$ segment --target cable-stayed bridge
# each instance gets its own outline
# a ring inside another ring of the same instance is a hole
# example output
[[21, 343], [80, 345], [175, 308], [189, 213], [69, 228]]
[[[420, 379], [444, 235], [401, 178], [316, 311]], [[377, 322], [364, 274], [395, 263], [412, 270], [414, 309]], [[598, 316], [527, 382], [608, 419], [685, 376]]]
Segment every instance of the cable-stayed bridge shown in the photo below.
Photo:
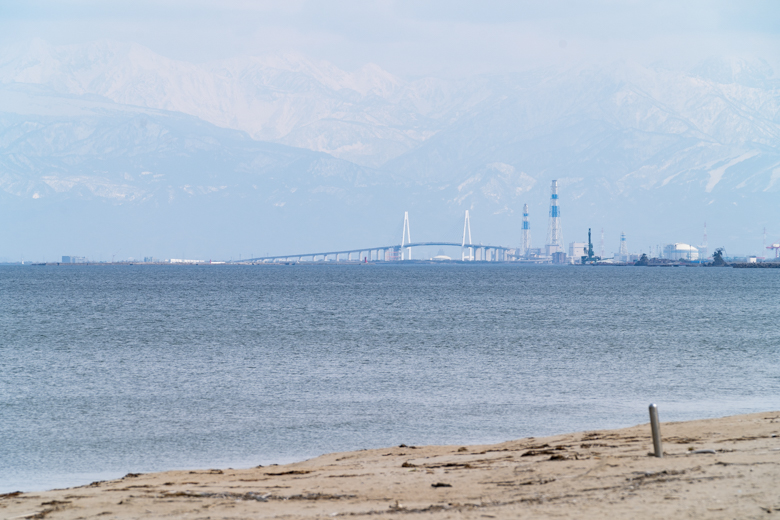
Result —
[[328, 251], [285, 255], [265, 256], [242, 260], [241, 263], [250, 262], [257, 262], [268, 263], [279, 262], [324, 261], [328, 260], [339, 261], [356, 261], [360, 262], [377, 261], [400, 261], [412, 259], [412, 249], [417, 247], [434, 246], [448, 246], [461, 248], [461, 261], [508, 261], [520, 258], [520, 252], [507, 246], [477, 244], [473, 243], [471, 236], [469, 212], [466, 210], [462, 242], [437, 241], [425, 242], [412, 242], [410, 236], [408, 212], [405, 213], [402, 240], [400, 244], [366, 248]]
[[427, 246], [448, 246], [459, 247], [463, 249], [462, 260], [505, 261], [518, 256], [511, 252], [515, 249], [502, 246], [452, 242], [418, 242], [412, 243], [358, 249], [297, 254], [259, 257], [240, 261], [243, 262], [283, 262], [308, 260], [313, 261], [324, 261], [331, 258], [336, 261], [396, 261], [412, 259], [412, 248]]

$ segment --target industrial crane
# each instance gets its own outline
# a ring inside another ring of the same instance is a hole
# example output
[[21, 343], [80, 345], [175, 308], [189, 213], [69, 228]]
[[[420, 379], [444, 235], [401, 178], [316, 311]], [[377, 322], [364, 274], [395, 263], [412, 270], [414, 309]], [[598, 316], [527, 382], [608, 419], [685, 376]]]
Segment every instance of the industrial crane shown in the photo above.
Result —
[[780, 256], [780, 243], [774, 243], [766, 247], [766, 248], [770, 250], [774, 249], [775, 251], [775, 258], [779, 258]]

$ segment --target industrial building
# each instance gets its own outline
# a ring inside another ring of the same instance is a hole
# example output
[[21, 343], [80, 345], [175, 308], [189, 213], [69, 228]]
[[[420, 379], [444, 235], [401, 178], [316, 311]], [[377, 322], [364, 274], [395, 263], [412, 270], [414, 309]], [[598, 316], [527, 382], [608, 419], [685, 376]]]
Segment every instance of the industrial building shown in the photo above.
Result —
[[580, 263], [582, 257], [587, 255], [588, 243], [572, 242], [569, 245], [569, 252], [568, 254], [570, 263]]
[[620, 239], [619, 252], [613, 256], [614, 262], [627, 262], [631, 261], [631, 255], [629, 255], [627, 247], [626, 237], [624, 232], [621, 232]]
[[670, 244], [664, 247], [663, 255], [664, 259], [677, 260], [698, 261], [699, 257], [699, 250], [694, 246], [683, 243], [673, 243], [675, 244]]
[[566, 253], [562, 251], [560, 251], [552, 253], [551, 260], [553, 264], [563, 264], [567, 263], [567, 260]]

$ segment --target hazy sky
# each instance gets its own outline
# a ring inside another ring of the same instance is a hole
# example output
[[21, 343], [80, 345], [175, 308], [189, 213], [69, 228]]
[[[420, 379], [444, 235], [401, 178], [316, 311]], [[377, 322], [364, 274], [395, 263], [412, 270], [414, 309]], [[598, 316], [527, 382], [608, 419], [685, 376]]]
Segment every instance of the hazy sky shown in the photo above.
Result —
[[487, 72], [505, 72], [559, 62], [594, 62], [626, 59], [643, 63], [662, 61], [682, 67], [710, 55], [731, 53], [758, 55], [777, 67], [775, 56], [780, 56], [780, 1], [665, 1], [648, 2], [603, 0], [587, 1], [573, 0], [534, 2], [487, 0], [471, 1], [456, 0], [254, 1], [153, 0], [115, 1], [93, 0], [71, 1], [32, 0], [22, 2], [0, 1], [0, 46], [40, 37], [54, 44], [74, 43], [106, 38], [140, 43], [165, 56], [197, 62], [240, 55], [255, 55], [267, 52], [297, 51], [351, 70], [371, 61], [400, 76], [433, 75], [455, 77]]

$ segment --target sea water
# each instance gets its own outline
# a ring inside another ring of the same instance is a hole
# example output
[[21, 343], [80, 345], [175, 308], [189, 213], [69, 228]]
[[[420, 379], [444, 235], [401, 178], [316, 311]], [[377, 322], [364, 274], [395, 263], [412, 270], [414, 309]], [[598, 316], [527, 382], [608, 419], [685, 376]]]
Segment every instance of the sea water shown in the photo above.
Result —
[[196, 266], [0, 266], [0, 492], [79, 485], [136, 472], [191, 468], [242, 467], [299, 460], [327, 452], [410, 444], [469, 444], [646, 423], [648, 403], [658, 403], [662, 422], [780, 409], [780, 269], [593, 267], [529, 267], [507, 264], [380, 265]]

